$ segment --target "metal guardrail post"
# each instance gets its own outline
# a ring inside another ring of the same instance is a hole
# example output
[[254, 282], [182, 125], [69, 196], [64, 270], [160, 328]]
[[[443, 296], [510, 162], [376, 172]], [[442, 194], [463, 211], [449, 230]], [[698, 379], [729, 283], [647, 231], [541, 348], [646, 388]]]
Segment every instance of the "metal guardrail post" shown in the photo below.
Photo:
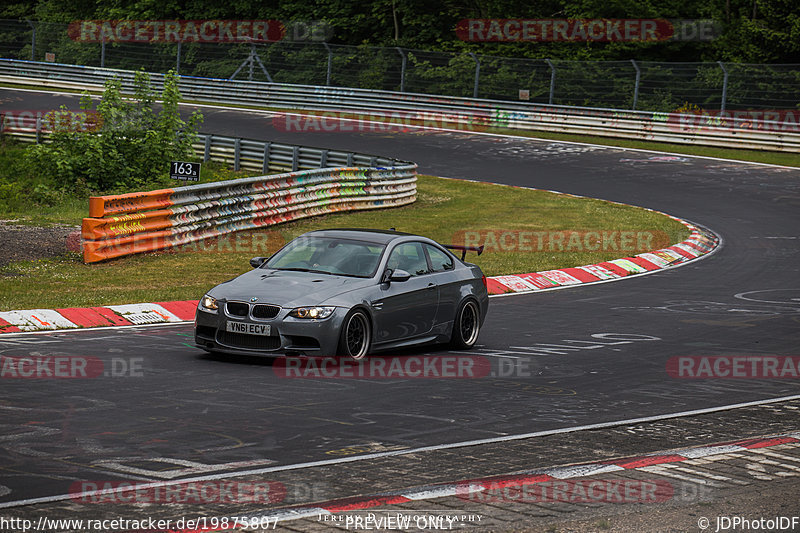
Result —
[[331, 86], [332, 64], [332, 51], [329, 46], [327, 42], [322, 43], [326, 50], [328, 54], [327, 64], [326, 77], [326, 86]]
[[269, 164], [271, 148], [271, 142], [265, 142], [264, 145], [262, 165], [262, 172], [266, 174], [269, 173]]
[[42, 143], [41, 142], [41, 131], [42, 125], [40, 116], [37, 116], [36, 121], [36, 134], [35, 136], [36, 140], [36, 144]]
[[479, 88], [480, 66], [480, 61], [474, 53], [470, 52], [469, 55], [473, 58], [476, 63], [475, 75], [473, 93], [473, 98], [478, 98]]
[[407, 56], [400, 47], [396, 47], [396, 49], [401, 56], [402, 60], [401, 66], [400, 87], [400, 92], [404, 92], [404, 86], [405, 78], [407, 63]]
[[250, 55], [249, 70], [248, 79], [249, 81], [253, 81], [254, 62], [254, 58], [256, 54], [255, 49], [255, 45], [251, 43], [250, 48], [251, 48]]
[[294, 146], [292, 152], [292, 170], [293, 172], [298, 170], [299, 168], [299, 146]]
[[726, 68], [722, 62], [718, 60], [717, 64], [718, 63], [723, 72], [723, 80], [722, 95], [720, 111], [725, 111], [726, 101], [727, 96], [728, 76], [728, 72]]
[[327, 164], [329, 149], [324, 149], [321, 154], [319, 168], [323, 168], [327, 167]]
[[377, 165], [377, 157], [372, 157], [370, 160], [370, 167], [376, 167]]
[[105, 42], [105, 34], [101, 29], [101, 59], [100, 64], [101, 68], [105, 67], [105, 53], [106, 49]]
[[212, 139], [213, 135], [209, 134], [205, 136], [204, 151], [204, 156], [203, 161], [207, 163], [210, 159], [211, 154], [210, 153], [212, 143]]
[[234, 145], [234, 171], [240, 171], [240, 160], [241, 142], [241, 138], [236, 138]]
[[354, 162], [354, 153], [352, 152], [348, 152], [347, 155], [347, 166], [353, 166]]
[[548, 104], [553, 106], [555, 84], [556, 78], [556, 69], [554, 65], [550, 59], [545, 59], [545, 61], [549, 66], [551, 70], [551, 79], [550, 84], [549, 99]]
[[638, 101], [641, 72], [639, 67], [635, 60], [631, 58], [631, 62], [636, 72], [634, 92], [633, 99], [632, 110], [636, 110]]

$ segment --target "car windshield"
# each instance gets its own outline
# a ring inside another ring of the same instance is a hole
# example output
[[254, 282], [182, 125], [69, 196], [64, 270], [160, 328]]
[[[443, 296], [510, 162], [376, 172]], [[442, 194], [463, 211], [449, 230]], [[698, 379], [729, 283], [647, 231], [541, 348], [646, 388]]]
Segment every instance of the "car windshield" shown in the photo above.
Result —
[[359, 277], [372, 277], [375, 273], [385, 245], [355, 240], [327, 237], [308, 236], [295, 239], [277, 253], [265, 264], [265, 268], [281, 270], [299, 271]]

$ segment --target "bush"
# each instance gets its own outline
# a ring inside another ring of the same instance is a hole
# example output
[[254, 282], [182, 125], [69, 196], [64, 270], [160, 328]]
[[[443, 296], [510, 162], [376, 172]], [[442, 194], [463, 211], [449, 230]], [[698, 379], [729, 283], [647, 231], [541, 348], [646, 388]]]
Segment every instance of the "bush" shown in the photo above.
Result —
[[68, 118], [70, 112], [63, 108], [47, 117], [52, 128], [51, 143], [31, 146], [26, 152], [25, 162], [33, 172], [50, 178], [55, 188], [79, 194], [94, 192], [123, 192], [162, 184], [170, 161], [193, 157], [192, 142], [196, 140], [202, 115], [196, 111], [187, 123], [180, 118], [178, 104], [180, 98], [177, 75], [172, 71], [165, 75], [161, 112], [157, 114], [153, 108], [156, 97], [148, 74], [140, 70], [135, 77], [133, 99], [123, 99], [120, 80], [116, 79], [107, 81], [95, 115], [91, 114], [91, 99], [84, 93], [80, 107], [95, 119], [76, 131], [74, 121]]

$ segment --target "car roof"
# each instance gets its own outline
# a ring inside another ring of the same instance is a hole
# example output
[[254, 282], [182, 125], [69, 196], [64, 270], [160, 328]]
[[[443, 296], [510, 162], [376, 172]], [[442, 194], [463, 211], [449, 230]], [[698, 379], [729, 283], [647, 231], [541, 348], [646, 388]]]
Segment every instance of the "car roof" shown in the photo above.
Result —
[[367, 229], [357, 228], [338, 228], [334, 229], [315, 230], [304, 235], [312, 235], [324, 237], [330, 237], [359, 240], [363, 240], [375, 243], [387, 244], [394, 240], [409, 237], [416, 237], [428, 240], [427, 238], [408, 233], [391, 230]]

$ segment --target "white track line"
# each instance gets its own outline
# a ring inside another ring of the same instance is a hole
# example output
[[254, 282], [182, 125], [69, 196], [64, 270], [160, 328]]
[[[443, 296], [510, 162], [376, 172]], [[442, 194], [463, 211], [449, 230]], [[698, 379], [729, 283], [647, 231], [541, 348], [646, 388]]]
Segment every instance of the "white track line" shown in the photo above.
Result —
[[[202, 482], [246, 476], [340, 464], [396, 456], [496, 443], [591, 430], [604, 429], [615, 427], [711, 413], [741, 408], [796, 400], [800, 399], [800, 395], [789, 396], [673, 413], [564, 428], [490, 438], [427, 446], [410, 449], [375, 453], [362, 455], [261, 468], [202, 476], [178, 480], [160, 481], [137, 485], [137, 489], [145, 490], [152, 487]], [[101, 491], [93, 491], [36, 498], [0, 503], [0, 509], [5, 508], [83, 498], [98, 495], [125, 492], [117, 489], [109, 489]]]

